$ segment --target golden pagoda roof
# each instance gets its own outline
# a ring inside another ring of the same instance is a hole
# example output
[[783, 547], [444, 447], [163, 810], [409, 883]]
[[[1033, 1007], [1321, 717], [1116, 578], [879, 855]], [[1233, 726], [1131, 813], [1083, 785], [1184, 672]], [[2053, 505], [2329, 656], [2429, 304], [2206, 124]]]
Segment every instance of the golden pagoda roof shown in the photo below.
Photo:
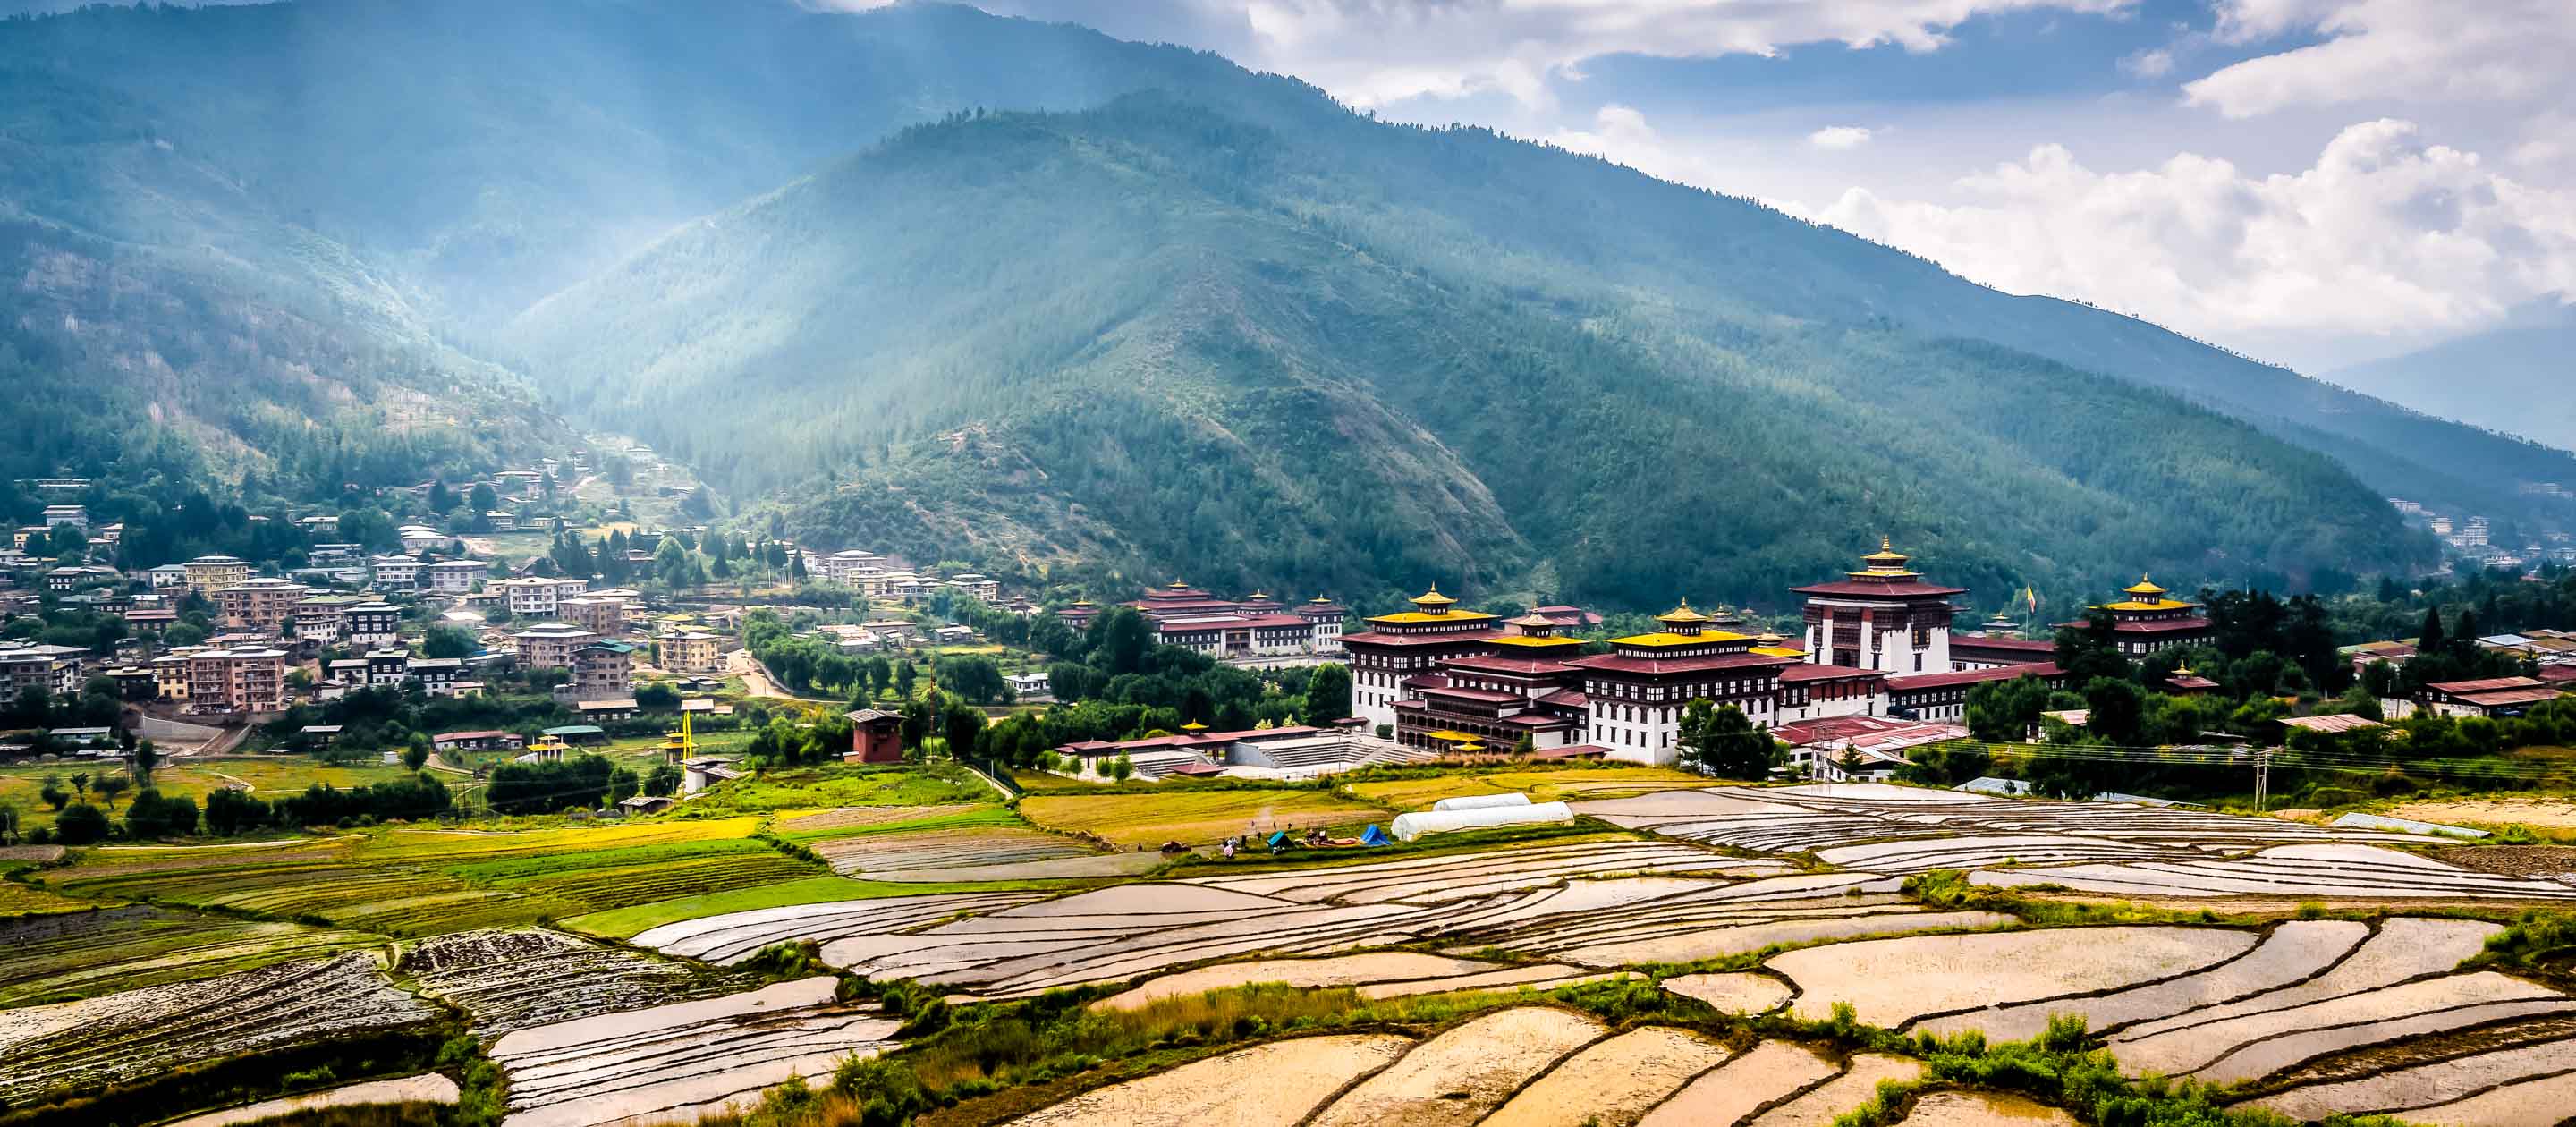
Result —
[[1440, 606], [1450, 606], [1456, 603], [1455, 599], [1442, 595], [1434, 584], [1426, 593], [1408, 601], [1417, 606], [1435, 605]]
[[1185, 590], [1189, 587], [1186, 582], [1179, 580], [1174, 580], [1166, 585], [1166, 588], [1172, 590]]
[[1804, 656], [1804, 650], [1783, 646], [1757, 646], [1747, 651], [1754, 654], [1771, 657], [1788, 658], [1799, 658]]
[[1694, 634], [1684, 634], [1668, 631], [1628, 636], [1612, 639], [1613, 645], [1646, 648], [1705, 645], [1717, 643], [1751, 640], [1751, 636], [1722, 630], [1712, 630]]
[[1553, 619], [1531, 612], [1518, 617], [1506, 620], [1506, 625], [1535, 629], [1553, 629], [1558, 625]]
[[1479, 752], [1487, 749], [1487, 745], [1477, 740], [1471, 739], [1465, 742], [1456, 744], [1454, 750], [1467, 753]]
[[1892, 549], [1892, 542], [1886, 537], [1882, 537], [1882, 550], [1863, 556], [1864, 570], [1846, 573], [1855, 577], [1904, 578], [1920, 574], [1906, 568], [1911, 558]]
[[1685, 597], [1677, 607], [1657, 617], [1657, 621], [1667, 624], [1709, 623], [1715, 620], [1708, 616], [1693, 610]]
[[1207, 725], [1195, 721], [1191, 721], [1180, 726], [1180, 730], [1186, 732], [1197, 732], [1207, 730]]
[[2137, 584], [2122, 589], [2123, 593], [2138, 597], [2139, 601], [2154, 601], [2155, 597], [2167, 594], [2167, 589], [2152, 583], [2144, 573]]

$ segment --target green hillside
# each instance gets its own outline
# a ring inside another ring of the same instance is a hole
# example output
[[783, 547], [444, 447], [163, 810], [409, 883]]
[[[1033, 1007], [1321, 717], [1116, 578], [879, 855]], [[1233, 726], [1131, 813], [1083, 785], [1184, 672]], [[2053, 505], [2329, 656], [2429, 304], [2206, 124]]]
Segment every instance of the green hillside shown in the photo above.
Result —
[[[1393, 206], [1327, 149], [1155, 94], [1080, 115], [975, 115], [908, 131], [884, 146], [673, 234], [644, 255], [538, 306], [517, 325], [517, 345], [571, 403], [731, 481], [789, 490], [797, 531], [815, 538], [1026, 569], [1085, 558], [1216, 582], [1371, 591], [1435, 581], [1646, 605], [1684, 592], [1772, 600], [1784, 586], [1845, 566], [1864, 537], [1884, 531], [1994, 596], [2023, 577], [2095, 584], [2151, 567], [2198, 575], [2398, 563], [2414, 550], [2383, 503], [2326, 460], [2176, 398], [1985, 343], [1678, 300], [1562, 267], [1540, 269], [1433, 216]], [[1434, 163], [1465, 151], [1438, 133], [1388, 128]], [[1561, 154], [1539, 154], [1591, 174], [1632, 175]]]
[[0, 386], [14, 441], [0, 445], [0, 480], [68, 472], [172, 495], [258, 477], [282, 494], [335, 495], [343, 484], [405, 484], [440, 469], [489, 468], [503, 451], [525, 452], [551, 421], [524, 379], [448, 348], [398, 283], [345, 247], [283, 220], [190, 141], [163, 136], [145, 112], [121, 96], [56, 75], [0, 69], [0, 240], [0, 285], [9, 295], [0, 329]]

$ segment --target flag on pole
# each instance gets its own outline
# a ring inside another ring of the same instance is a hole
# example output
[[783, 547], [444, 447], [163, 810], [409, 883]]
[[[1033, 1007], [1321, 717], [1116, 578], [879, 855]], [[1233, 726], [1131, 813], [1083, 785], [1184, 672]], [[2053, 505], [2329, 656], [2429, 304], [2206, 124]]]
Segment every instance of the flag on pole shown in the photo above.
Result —
[[2026, 583], [2025, 588], [2025, 600], [2030, 613], [2036, 615], [2039, 610], [2034, 587]]

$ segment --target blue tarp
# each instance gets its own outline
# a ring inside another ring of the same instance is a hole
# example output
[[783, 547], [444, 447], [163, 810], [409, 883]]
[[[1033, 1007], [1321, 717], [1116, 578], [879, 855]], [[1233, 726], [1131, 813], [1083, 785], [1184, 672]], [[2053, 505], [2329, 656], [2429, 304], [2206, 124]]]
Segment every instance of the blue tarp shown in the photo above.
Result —
[[1278, 831], [1268, 838], [1266, 844], [1273, 850], [1278, 849], [1290, 841], [1288, 831]]
[[1381, 846], [1389, 844], [1390, 840], [1376, 824], [1370, 824], [1361, 836], [1360, 841], [1365, 846]]

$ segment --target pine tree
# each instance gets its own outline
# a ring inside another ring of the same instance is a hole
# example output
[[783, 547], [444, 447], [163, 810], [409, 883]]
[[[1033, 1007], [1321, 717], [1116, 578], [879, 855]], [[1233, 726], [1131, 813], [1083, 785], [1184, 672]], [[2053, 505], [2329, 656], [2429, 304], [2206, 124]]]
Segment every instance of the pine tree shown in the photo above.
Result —
[[2443, 625], [2438, 606], [2428, 607], [2417, 645], [2418, 652], [2422, 654], [2436, 653], [2443, 647], [2445, 640]]

